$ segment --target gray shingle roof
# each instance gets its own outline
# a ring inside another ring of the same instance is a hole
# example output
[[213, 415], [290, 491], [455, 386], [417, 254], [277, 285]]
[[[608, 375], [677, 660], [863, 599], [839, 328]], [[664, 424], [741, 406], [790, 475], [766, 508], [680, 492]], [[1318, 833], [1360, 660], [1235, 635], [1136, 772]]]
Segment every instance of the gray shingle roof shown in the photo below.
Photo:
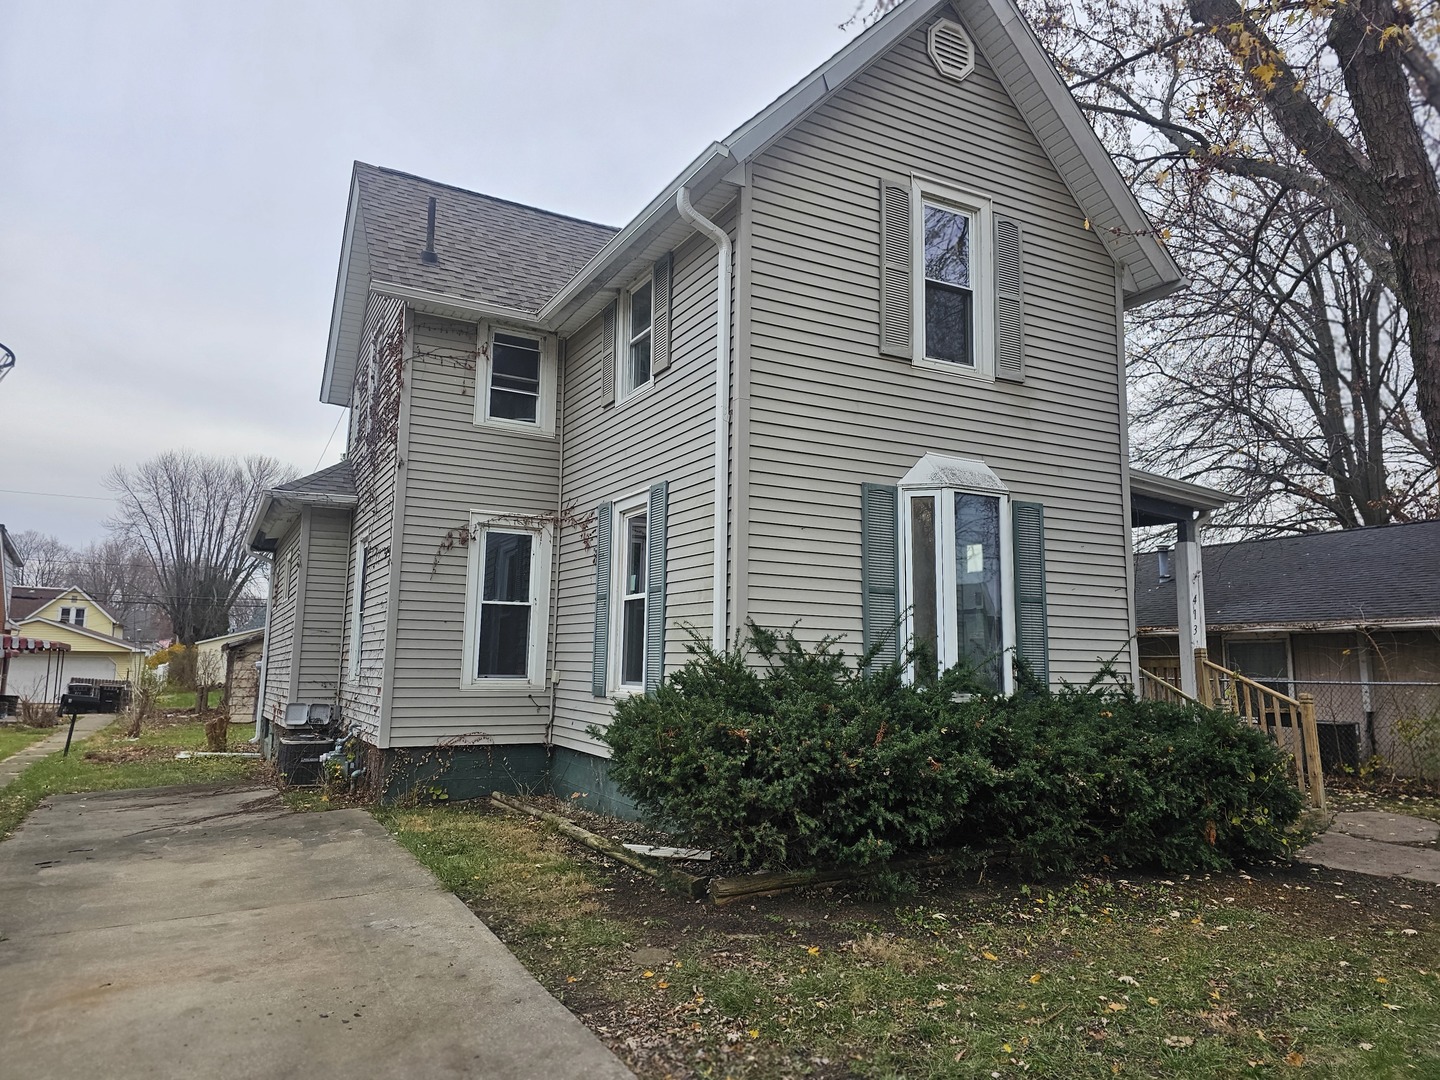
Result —
[[[1440, 520], [1208, 546], [1202, 555], [1207, 623], [1216, 628], [1262, 625], [1339, 623], [1370, 624], [1404, 620], [1432, 620], [1440, 626]], [[1168, 628], [1177, 625], [1175, 580], [1159, 581], [1156, 553], [1136, 555], [1136, 611], [1138, 627]]]
[[[608, 227], [442, 184], [406, 173], [356, 162], [355, 167], [364, 237], [372, 279], [533, 312], [558, 292], [617, 230]], [[428, 198], [437, 198], [435, 237], [436, 264], [421, 262], [420, 254], [425, 245]]]
[[278, 499], [292, 499], [303, 502], [308, 496], [323, 500], [341, 498], [355, 499], [357, 493], [352, 466], [346, 459], [335, 465], [271, 489], [271, 495]]

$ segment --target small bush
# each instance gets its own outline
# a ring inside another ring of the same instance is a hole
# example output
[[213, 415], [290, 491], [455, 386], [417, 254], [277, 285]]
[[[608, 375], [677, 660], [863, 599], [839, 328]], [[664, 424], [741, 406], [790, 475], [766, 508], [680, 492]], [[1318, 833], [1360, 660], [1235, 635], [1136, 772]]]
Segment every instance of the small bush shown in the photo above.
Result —
[[1298, 817], [1300, 800], [1285, 759], [1262, 733], [1221, 712], [1137, 700], [1125, 686], [1093, 684], [1052, 693], [1022, 672], [1020, 690], [1007, 698], [984, 692], [964, 669], [953, 669], [920, 686], [905, 682], [898, 664], [868, 676], [857, 671], [829, 641], [809, 650], [794, 639], [752, 627], [747, 647], [722, 653], [696, 643], [691, 661], [669, 678], [654, 698], [634, 697], [618, 702], [612, 725], [599, 733], [612, 748], [611, 776], [638, 804], [687, 842], [722, 849], [748, 868], [859, 866], [928, 847], [957, 846], [1008, 859], [1029, 872], [1070, 871], [1086, 865], [1155, 866], [1168, 870], [1216, 868], [1284, 853], [1284, 829]]

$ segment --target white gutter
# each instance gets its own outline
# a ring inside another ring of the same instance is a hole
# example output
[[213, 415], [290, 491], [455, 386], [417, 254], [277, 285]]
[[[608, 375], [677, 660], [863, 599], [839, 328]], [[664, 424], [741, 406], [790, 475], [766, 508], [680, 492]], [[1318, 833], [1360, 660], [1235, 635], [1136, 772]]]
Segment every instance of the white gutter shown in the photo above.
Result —
[[729, 565], [728, 532], [729, 454], [729, 407], [730, 391], [729, 348], [731, 332], [731, 242], [727, 233], [713, 222], [699, 214], [691, 204], [687, 188], [682, 185], [675, 194], [678, 213], [717, 244], [717, 283], [714, 460], [714, 553], [712, 628], [712, 647], [723, 650], [728, 645], [727, 620], [727, 589]]

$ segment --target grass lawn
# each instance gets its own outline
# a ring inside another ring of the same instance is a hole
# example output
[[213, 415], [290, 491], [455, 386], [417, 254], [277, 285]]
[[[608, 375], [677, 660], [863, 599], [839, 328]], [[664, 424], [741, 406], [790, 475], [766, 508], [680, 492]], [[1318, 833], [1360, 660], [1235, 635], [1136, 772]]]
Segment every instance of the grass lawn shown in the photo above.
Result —
[[[158, 709], [166, 711], [192, 710], [196, 707], [197, 694], [195, 691], [174, 691], [157, 694], [156, 702]], [[207, 707], [212, 709], [218, 707], [223, 697], [223, 689], [216, 688], [210, 691], [207, 699], [208, 703]]]
[[28, 727], [21, 725], [8, 725], [0, 729], [0, 761], [36, 742], [57, 730], [64, 730], [60, 728], [45, 729]]
[[[260, 760], [236, 758], [200, 758], [176, 761], [173, 754], [182, 749], [205, 749], [204, 725], [198, 723], [154, 724], [135, 741], [119, 736], [114, 725], [72, 747], [68, 759], [57, 752], [30, 766], [13, 782], [0, 790], [0, 837], [8, 835], [41, 800], [50, 794], [260, 779], [266, 772]], [[232, 725], [231, 746], [241, 743], [251, 724]]]
[[791, 895], [715, 907], [664, 894], [627, 868], [605, 866], [539, 823], [461, 807], [377, 810], [380, 820], [500, 935], [528, 968], [642, 1076], [822, 1077], [1226, 1077], [1299, 1067], [1322, 1077], [1440, 1076], [1440, 889], [1290, 866], [1172, 879], [1108, 875], [1030, 886], [1010, 879], [977, 885], [974, 874], [931, 878], [906, 902], [877, 903], [839, 894]]

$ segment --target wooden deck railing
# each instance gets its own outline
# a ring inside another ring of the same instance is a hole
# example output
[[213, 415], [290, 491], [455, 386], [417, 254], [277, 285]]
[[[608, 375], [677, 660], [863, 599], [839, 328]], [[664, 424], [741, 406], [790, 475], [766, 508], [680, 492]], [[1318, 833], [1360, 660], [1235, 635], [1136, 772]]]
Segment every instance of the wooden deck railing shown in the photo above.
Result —
[[1258, 727], [1293, 759], [1297, 784], [1303, 797], [1322, 810], [1326, 804], [1313, 697], [1305, 692], [1293, 698], [1264, 684], [1211, 662], [1204, 649], [1197, 649], [1195, 659], [1197, 697], [1193, 698], [1181, 691], [1178, 665], [1155, 664], [1142, 668], [1140, 689], [1142, 698], [1179, 703], [1191, 701], [1232, 712], [1242, 720]]

